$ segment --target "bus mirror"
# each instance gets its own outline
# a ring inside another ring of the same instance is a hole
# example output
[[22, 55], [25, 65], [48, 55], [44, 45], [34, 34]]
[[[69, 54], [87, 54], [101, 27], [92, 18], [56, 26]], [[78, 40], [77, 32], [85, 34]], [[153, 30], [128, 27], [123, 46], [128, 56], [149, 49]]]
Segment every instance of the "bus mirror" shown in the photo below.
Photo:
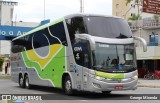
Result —
[[91, 48], [91, 50], [95, 50], [95, 41], [91, 35], [87, 34], [75, 34], [75, 38], [77, 38], [87, 40], [89, 41]]
[[141, 41], [143, 45], [143, 51], [146, 52], [147, 50], [147, 45], [146, 40], [140, 37], [134, 36], [134, 39], [137, 40]]

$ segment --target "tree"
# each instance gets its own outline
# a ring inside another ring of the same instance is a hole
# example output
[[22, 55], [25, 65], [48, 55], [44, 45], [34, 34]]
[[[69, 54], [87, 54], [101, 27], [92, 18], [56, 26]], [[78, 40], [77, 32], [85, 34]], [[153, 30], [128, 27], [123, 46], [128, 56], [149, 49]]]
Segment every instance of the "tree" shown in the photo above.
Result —
[[[139, 11], [140, 11], [139, 7], [143, 0], [135, 0], [134, 1], [135, 5], [137, 5], [138, 11], [138, 17], [137, 21], [138, 20], [140, 16], [139, 13], [140, 15]], [[127, 0], [126, 1], [126, 5], [127, 5], [132, 2], [130, 1], [133, 1], [133, 0]]]
[[132, 1], [134, 0], [126, 0], [126, 6]]
[[4, 58], [0, 57], [0, 71], [2, 71], [2, 67], [4, 60]]
[[154, 16], [153, 14], [153, 17], [157, 24], [159, 21], [160, 15], [159, 14], [155, 14]]
[[135, 15], [137, 14], [131, 14], [133, 15], [129, 18], [127, 19], [130, 20], [134, 21], [139, 19], [139, 14]]

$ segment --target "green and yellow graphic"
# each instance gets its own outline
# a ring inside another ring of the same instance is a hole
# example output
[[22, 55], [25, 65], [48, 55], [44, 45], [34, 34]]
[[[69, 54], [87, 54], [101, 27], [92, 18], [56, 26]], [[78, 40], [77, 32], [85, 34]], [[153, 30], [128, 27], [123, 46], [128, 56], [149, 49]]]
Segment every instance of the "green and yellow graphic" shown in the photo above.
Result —
[[[33, 68], [37, 71], [40, 78], [44, 80], [50, 80], [54, 87], [62, 88], [62, 76], [65, 71], [65, 52], [66, 54], [65, 46], [63, 46], [61, 42], [58, 38], [53, 36], [49, 30], [49, 32], [51, 36], [59, 41], [59, 43], [53, 44], [48, 43], [50, 44], [46, 47], [49, 47], [49, 52], [47, 52], [45, 53], [49, 53], [44, 57], [40, 56], [33, 47], [33, 42], [32, 44], [32, 48], [31, 50], [27, 50], [23, 52], [22, 51], [22, 56], [24, 61], [27, 68]], [[43, 49], [45, 48], [44, 46]], [[45, 52], [45, 50], [43, 51]]]

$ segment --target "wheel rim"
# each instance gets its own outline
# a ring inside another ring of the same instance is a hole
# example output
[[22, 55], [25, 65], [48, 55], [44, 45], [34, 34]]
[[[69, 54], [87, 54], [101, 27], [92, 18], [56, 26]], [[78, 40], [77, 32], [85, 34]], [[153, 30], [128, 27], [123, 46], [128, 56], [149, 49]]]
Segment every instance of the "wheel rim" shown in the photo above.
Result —
[[26, 87], [30, 86], [29, 85], [29, 81], [27, 76], [26, 78]]
[[20, 86], [24, 85], [23, 84], [23, 78], [21, 76], [20, 81]]
[[71, 90], [71, 83], [69, 79], [66, 83], [66, 86], [65, 87], [67, 92]]

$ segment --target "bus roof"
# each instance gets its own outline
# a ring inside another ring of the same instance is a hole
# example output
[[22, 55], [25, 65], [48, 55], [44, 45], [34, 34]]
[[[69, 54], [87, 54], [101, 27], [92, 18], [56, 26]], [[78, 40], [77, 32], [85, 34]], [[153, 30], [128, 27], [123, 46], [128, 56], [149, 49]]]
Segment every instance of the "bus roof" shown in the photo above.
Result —
[[77, 14], [72, 14], [68, 15], [56, 20], [57, 21], [54, 21], [50, 23], [48, 23], [44, 25], [37, 27], [34, 29], [22, 35], [17, 37], [12, 40], [13, 41], [25, 36], [40, 30], [50, 26], [58, 23], [64, 21], [62, 20], [67, 19], [75, 17], [81, 17], [92, 16], [99, 17], [97, 16], [104, 17], [108, 17], [115, 18], [119, 18], [121, 17], [113, 16], [104, 15], [90, 14], [86, 14], [81, 13]]
[[63, 17], [66, 19], [73, 18], [74, 17], [78, 17], [79, 15], [79, 17], [92, 16], [99, 17], [97, 16], [104, 17], [110, 17], [115, 18], [119, 18], [121, 17], [107, 15], [93, 14], [89, 14], [80, 13], [76, 14], [71, 14]]

